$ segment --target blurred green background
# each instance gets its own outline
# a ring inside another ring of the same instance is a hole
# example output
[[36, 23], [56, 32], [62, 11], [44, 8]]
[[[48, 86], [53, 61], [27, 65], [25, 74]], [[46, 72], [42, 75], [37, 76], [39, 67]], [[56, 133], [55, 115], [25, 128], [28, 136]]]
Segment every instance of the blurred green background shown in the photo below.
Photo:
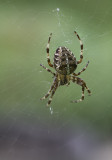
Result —
[[[94, 149], [99, 147], [103, 142], [111, 141], [112, 129], [112, 100], [111, 96], [112, 84], [112, 75], [111, 71], [112, 67], [112, 13], [112, 0], [71, 0], [67, 1], [61, 0], [54, 1], [24, 0], [14, 1], [16, 0], [8, 0], [4, 1], [0, 0], [0, 82], [0, 160], [23, 160], [66, 159], [77, 159], [81, 160], [88, 159], [88, 155], [94, 160]], [[46, 94], [50, 87], [53, 81], [52, 75], [45, 70], [40, 65], [40, 63], [49, 68], [46, 58], [46, 47], [49, 35], [52, 31], [53, 34], [50, 45], [50, 56], [52, 61], [56, 49], [60, 46], [65, 46], [70, 49], [74, 53], [78, 61], [80, 52], [80, 45], [78, 40], [73, 31], [76, 30], [80, 37], [84, 45], [84, 57], [83, 61], [77, 68], [76, 73], [78, 73], [86, 64], [89, 59], [90, 63], [86, 71], [79, 76], [85, 81], [92, 92], [92, 96], [89, 97], [85, 91], [85, 101], [76, 104], [69, 101], [79, 99], [81, 95], [81, 87], [75, 84], [71, 83], [70, 86], [63, 86], [58, 88], [55, 94], [50, 108], [46, 108], [47, 99], [40, 102], [40, 98]]]

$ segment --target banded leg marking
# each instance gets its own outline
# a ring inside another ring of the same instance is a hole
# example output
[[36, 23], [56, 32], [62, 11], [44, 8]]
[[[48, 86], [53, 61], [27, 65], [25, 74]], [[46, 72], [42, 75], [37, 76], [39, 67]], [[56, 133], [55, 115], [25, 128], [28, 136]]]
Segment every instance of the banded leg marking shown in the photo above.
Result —
[[91, 96], [91, 92], [89, 88], [86, 86], [85, 87], [89, 95], [90, 96]]
[[83, 99], [84, 101], [84, 91], [86, 87], [86, 89], [90, 95], [91, 93], [91, 92], [88, 87], [87, 87], [85, 82], [81, 79], [77, 77], [71, 77], [72, 82], [76, 82], [78, 85], [82, 86], [82, 95], [80, 99], [79, 100], [75, 100], [71, 102], [75, 103], [73, 102], [77, 103], [82, 101]]
[[46, 95], [39, 100], [44, 100], [45, 99], [50, 95], [52, 90], [53, 90], [54, 86], [54, 82], [53, 84]]
[[89, 60], [86, 65], [81, 71], [76, 74], [77, 73], [73, 73], [74, 76], [78, 76], [79, 75], [86, 70], [87, 66], [88, 68]]
[[83, 99], [84, 101], [84, 92], [85, 88], [86, 87], [82, 86], [82, 96], [79, 100], [75, 100], [71, 102], [74, 103], [74, 102], [77, 103], [82, 101]]
[[45, 65], [40, 64], [40, 66], [41, 66], [49, 72], [53, 74], [55, 77], [55, 73], [54, 73], [49, 69], [44, 66]]
[[40, 99], [42, 100], [46, 99], [51, 93], [55, 86], [57, 80], [57, 76], [54, 80], [54, 81], [47, 94], [43, 97]]
[[48, 101], [47, 106], [49, 106], [52, 101], [52, 98], [55, 93], [55, 92], [58, 87], [58, 83], [56, 83], [53, 89], [50, 97]]
[[52, 32], [49, 37], [48, 42], [46, 49], [47, 55], [47, 60], [50, 67], [53, 67], [53, 63], [52, 65], [50, 60], [49, 53], [49, 46], [52, 34]]
[[74, 32], [79, 40], [80, 44], [81, 51], [80, 54], [80, 60], [76, 62], [78, 63], [78, 64], [82, 62], [83, 56], [83, 44], [79, 36], [75, 30]]

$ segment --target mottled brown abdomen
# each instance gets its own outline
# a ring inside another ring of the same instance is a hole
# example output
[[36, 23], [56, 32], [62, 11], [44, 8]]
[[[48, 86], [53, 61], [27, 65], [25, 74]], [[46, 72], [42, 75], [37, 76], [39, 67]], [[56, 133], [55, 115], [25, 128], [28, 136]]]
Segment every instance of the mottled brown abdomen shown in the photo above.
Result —
[[57, 47], [56, 53], [54, 55], [54, 67], [58, 73], [62, 74], [63, 75], [68, 75], [72, 73], [76, 70], [77, 66], [77, 62], [75, 56], [73, 54], [68, 48], [64, 47], [59, 47], [58, 49]]

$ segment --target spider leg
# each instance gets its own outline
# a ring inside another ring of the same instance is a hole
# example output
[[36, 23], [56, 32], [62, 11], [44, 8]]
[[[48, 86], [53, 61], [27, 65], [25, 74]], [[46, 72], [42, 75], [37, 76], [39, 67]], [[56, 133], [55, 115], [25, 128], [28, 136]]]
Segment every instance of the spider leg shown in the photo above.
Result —
[[49, 47], [50, 41], [52, 34], [52, 32], [49, 37], [48, 42], [46, 49], [47, 55], [47, 61], [50, 67], [53, 67], [53, 64], [51, 64], [49, 54]]
[[40, 66], [41, 66], [49, 72], [53, 74], [55, 76], [57, 74], [54, 73], [49, 69], [44, 66], [45, 65], [40, 64]]
[[91, 93], [91, 92], [89, 88], [85, 85], [85, 87], [90, 97]]
[[56, 83], [53, 89], [50, 97], [48, 101], [47, 106], [49, 106], [52, 101], [52, 98], [55, 93], [55, 92], [58, 87], [58, 83]]
[[84, 71], [85, 71], [88, 66], [89, 62], [89, 60], [86, 65], [81, 71], [76, 74], [77, 73], [73, 73], [74, 76], [78, 76], [79, 75]]
[[85, 87], [88, 92], [90, 96], [91, 92], [88, 87], [87, 87], [85, 82], [83, 80], [78, 77], [71, 77], [72, 82], [76, 82], [78, 85], [82, 86], [82, 95], [80, 99], [78, 100], [71, 101], [77, 103], [82, 101], [83, 99], [84, 101], [84, 93]]
[[79, 40], [80, 42], [81, 51], [80, 54], [80, 59], [81, 60], [77, 61], [78, 64], [82, 62], [83, 56], [83, 44], [79, 36], [75, 30], [74, 32]]
[[43, 100], [47, 98], [51, 93], [55, 86], [55, 85], [57, 78], [58, 77], [55, 77], [54, 81], [48, 92], [45, 96], [40, 99], [41, 100]]
[[50, 88], [48, 92], [45, 96], [40, 99], [40, 100], [44, 100], [45, 99], [50, 95], [52, 90], [53, 90], [54, 86], [54, 83]]

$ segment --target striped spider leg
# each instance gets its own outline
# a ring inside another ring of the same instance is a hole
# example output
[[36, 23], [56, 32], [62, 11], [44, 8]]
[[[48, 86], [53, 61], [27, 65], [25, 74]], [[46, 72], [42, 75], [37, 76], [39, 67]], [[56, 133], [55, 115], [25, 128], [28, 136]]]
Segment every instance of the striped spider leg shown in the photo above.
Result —
[[49, 99], [47, 105], [48, 107], [52, 101], [53, 95], [54, 95], [56, 90], [58, 87], [58, 82], [57, 82], [53, 84], [55, 85], [54, 86]]
[[52, 74], [53, 74], [53, 76], [57, 75], [49, 69], [44, 66], [45, 65], [40, 64], [40, 66], [41, 66], [45, 69]]
[[82, 101], [83, 99], [84, 101], [84, 93], [85, 87], [86, 89], [89, 94], [90, 95], [91, 95], [91, 91], [89, 89], [86, 85], [86, 84], [81, 78], [73, 76], [71, 76], [72, 83], [73, 82], [74, 82], [82, 87], [82, 95], [80, 99], [78, 100], [70, 101], [73, 102], [77, 103]]
[[52, 100], [52, 98], [58, 86], [58, 83], [57, 74], [54, 79], [53, 83], [50, 88], [48, 92], [45, 96], [40, 99], [40, 100], [44, 100], [45, 99], [50, 95], [51, 95], [48, 101], [47, 106], [49, 106]]
[[77, 64], [81, 63], [83, 58], [83, 44], [79, 36], [75, 30], [74, 32], [79, 40], [81, 49], [80, 56], [80, 60], [77, 61]]
[[86, 70], [87, 66], [88, 68], [89, 60], [86, 65], [81, 71], [76, 74], [77, 73], [73, 73], [74, 76], [78, 76], [79, 75]]
[[49, 66], [52, 67], [53, 67], [53, 64], [51, 64], [49, 53], [49, 47], [50, 41], [52, 34], [52, 32], [49, 37], [48, 42], [46, 49], [47, 55], [47, 61]]

